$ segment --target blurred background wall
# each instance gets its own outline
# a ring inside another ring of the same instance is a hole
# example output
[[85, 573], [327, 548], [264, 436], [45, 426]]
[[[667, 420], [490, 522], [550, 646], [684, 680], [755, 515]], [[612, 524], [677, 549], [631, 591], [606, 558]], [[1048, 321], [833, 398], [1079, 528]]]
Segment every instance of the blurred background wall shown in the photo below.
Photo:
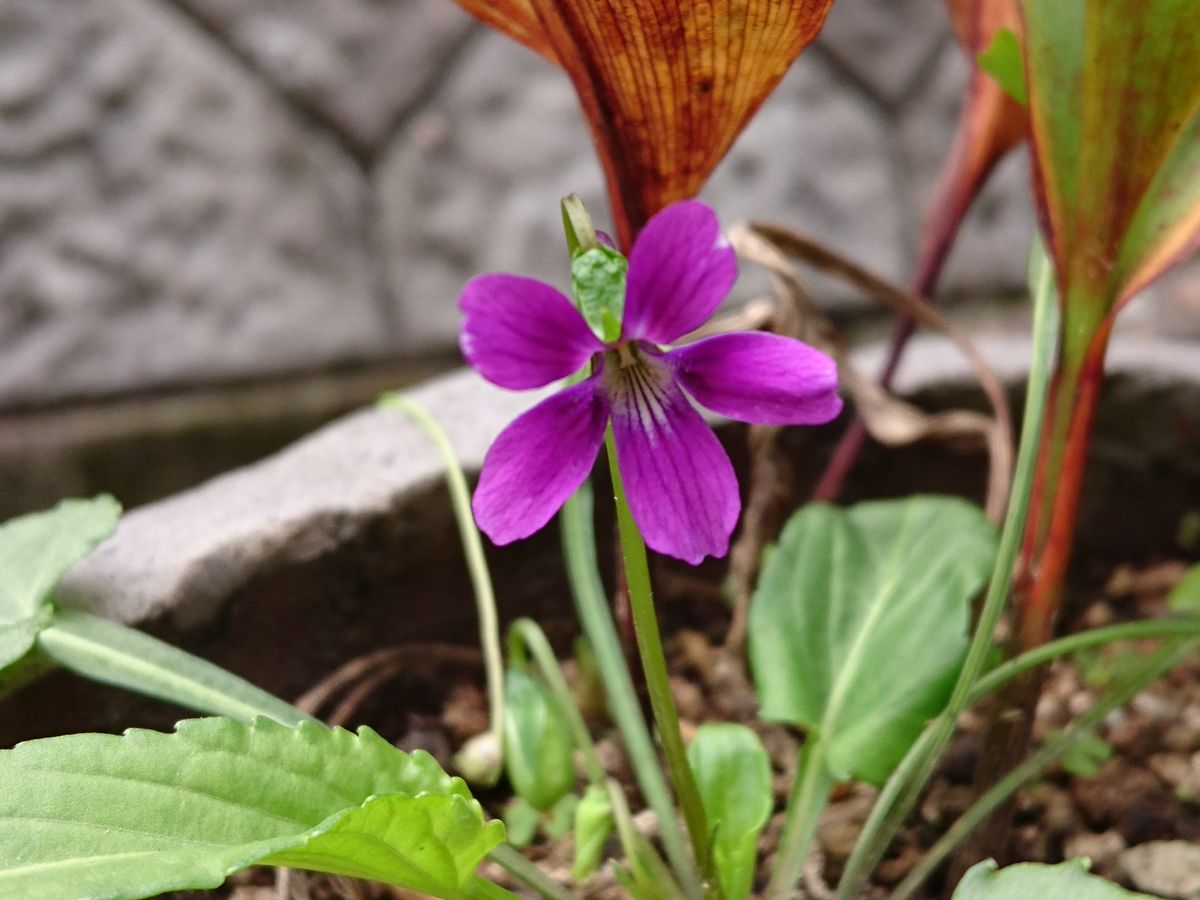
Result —
[[[604, 220], [600, 174], [567, 78], [532, 53], [474, 23], [449, 0], [6, 0], [0, 4], [0, 516], [49, 504], [62, 495], [110, 489], [132, 506], [262, 455], [380, 391], [455, 364], [456, 296], [464, 280], [482, 270], [509, 270], [561, 281], [565, 271], [557, 202], [563, 193], [580, 191]], [[704, 195], [728, 222], [751, 216], [775, 219], [811, 232], [884, 274], [903, 281], [913, 256], [925, 199], [949, 144], [968, 69], [949, 31], [942, 0], [837, 0], [821, 38], [800, 59], [723, 164]], [[972, 213], [942, 284], [953, 297], [994, 299], [1019, 294], [1032, 219], [1023, 158], [1008, 159]], [[1195, 291], [1175, 283], [1167, 302], [1196, 304]], [[862, 302], [830, 288], [830, 300], [852, 310]]]

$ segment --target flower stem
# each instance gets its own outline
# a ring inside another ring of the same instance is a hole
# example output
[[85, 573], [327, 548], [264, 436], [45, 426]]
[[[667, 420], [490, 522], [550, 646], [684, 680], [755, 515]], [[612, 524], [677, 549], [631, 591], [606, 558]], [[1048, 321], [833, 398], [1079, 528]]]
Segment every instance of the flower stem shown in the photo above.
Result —
[[638, 649], [644, 672], [651, 705], [673, 785], [686, 823], [697, 864], [704, 879], [711, 882], [711, 872], [707, 819], [695, 779], [687, 759], [676, 707], [670, 688], [669, 676], [655, 610], [645, 545], [628, 504], [619, 469], [611, 425], [606, 432], [606, 446], [616, 507], [619, 538], [626, 569], [631, 608]]
[[465, 475], [447, 435], [435, 418], [424, 408], [401, 393], [388, 393], [378, 400], [379, 408], [401, 410], [424, 428], [442, 456], [445, 466], [445, 476], [474, 592], [479, 620], [479, 638], [484, 659], [490, 719], [489, 731], [499, 748], [503, 742], [504, 700], [504, 667], [496, 601], [480, 535], [471, 509], [470, 494]]
[[586, 481], [565, 505], [560, 518], [569, 582], [582, 628], [592, 648], [605, 690], [609, 710], [623, 738], [637, 782], [648, 805], [657, 817], [662, 843], [676, 875], [689, 898], [700, 898], [701, 892], [693, 862], [688, 856], [685, 841], [676, 817], [671, 797], [647, 728], [598, 571], [593, 520], [593, 491]]

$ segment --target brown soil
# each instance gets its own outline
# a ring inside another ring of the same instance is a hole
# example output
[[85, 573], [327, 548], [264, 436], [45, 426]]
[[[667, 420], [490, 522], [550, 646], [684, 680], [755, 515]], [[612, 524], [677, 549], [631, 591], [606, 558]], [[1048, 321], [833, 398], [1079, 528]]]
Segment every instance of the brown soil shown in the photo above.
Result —
[[[1128, 707], [1109, 716], [1099, 734], [1112, 750], [1109, 759], [1096, 761], [1093, 775], [1076, 766], [1057, 766], [1021, 794], [1012, 832], [1015, 853], [1024, 860], [1054, 862], [1077, 856], [1090, 856], [1096, 873], [1128, 883], [1121, 855], [1128, 847], [1159, 840], [1200, 841], [1200, 660], [1199, 656], [1140, 694]], [[762, 869], [769, 867], [781, 828], [790, 772], [803, 736], [788, 728], [754, 721], [754, 695], [741, 672], [719, 648], [729, 619], [726, 606], [711, 585], [667, 566], [657, 574], [660, 606], [671, 628], [668, 649], [685, 736], [706, 720], [743, 721], [761, 734], [776, 771], [777, 812], [763, 837]], [[425, 748], [449, 768], [452, 751], [468, 737], [487, 727], [480, 669], [457, 653], [450, 653], [444, 666], [433, 653], [423, 671], [392, 672], [390, 680], [340, 712], [381, 729], [405, 749]], [[871, 896], [883, 898], [971, 801], [970, 779], [985, 716], [975, 709], [963, 717], [961, 727], [923, 801], [877, 871]], [[1172, 560], [1115, 568], [1101, 562], [1077, 568], [1094, 573], [1077, 584], [1064, 618], [1063, 632], [1165, 614], [1165, 596], [1187, 566]], [[1154, 642], [1116, 646], [1052, 666], [1037, 714], [1036, 737], [1065, 726], [1092, 702], [1133, 654], [1148, 650]], [[830, 896], [876, 793], [862, 784], [839, 785], [821, 823], [801, 895], [816, 900]], [[599, 705], [569, 660], [565, 665], [591, 721], [605, 767], [626, 785], [634, 809], [641, 807], [632, 775], [612, 727], [597, 713]], [[313, 877], [293, 894], [315, 900], [344, 897], [383, 898], [409, 895], [377, 886]], [[525, 851], [549, 874], [566, 882], [571, 862], [570, 837], [551, 841], [541, 838]], [[264, 872], [224, 888], [236, 900], [265, 900], [276, 895]], [[581, 895], [598, 899], [624, 896], [610, 874], [600, 870]], [[568, 647], [573, 625], [566, 621], [544, 623], [556, 645]], [[499, 815], [508, 795], [502, 788], [477, 794], [491, 814]], [[486, 863], [484, 874], [515, 890], [498, 868]], [[943, 885], [931, 883], [929, 897], [942, 896]]]

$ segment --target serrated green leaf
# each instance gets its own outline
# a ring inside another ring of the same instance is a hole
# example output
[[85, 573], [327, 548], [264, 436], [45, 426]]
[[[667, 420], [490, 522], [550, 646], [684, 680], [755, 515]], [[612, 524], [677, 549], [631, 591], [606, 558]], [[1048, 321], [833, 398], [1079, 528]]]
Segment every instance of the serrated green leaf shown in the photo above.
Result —
[[38, 632], [49, 620], [48, 606], [53, 588], [65, 572], [113, 533], [121, 512], [119, 504], [111, 497], [104, 495], [90, 500], [76, 499], [62, 501], [51, 510], [21, 516], [0, 525], [0, 669], [20, 658], [31, 648]]
[[250, 727], [223, 718], [181, 721], [173, 734], [131, 729], [122, 736], [84, 734], [29, 742], [0, 753], [0, 896], [55, 900], [65, 897], [138, 898], [173, 890], [216, 887], [234, 870], [256, 864], [288, 865], [376, 879], [441, 897], [459, 898], [483, 856], [503, 840], [503, 825], [486, 821], [461, 780], [449, 777], [427, 753], [402, 753], [366, 727], [356, 734], [307, 722], [294, 729], [260, 718]]
[[515, 792], [541, 811], [549, 810], [573, 788], [575, 782], [574, 750], [570, 729], [559, 710], [549, 689], [539, 681], [519, 669], [509, 669], [505, 684], [504, 763]]
[[597, 245], [573, 257], [571, 267], [573, 296], [582, 314], [598, 337], [607, 344], [619, 340], [625, 299], [628, 262], [622, 254], [604, 245]]
[[882, 784], [924, 726], [945, 704], [966, 650], [970, 603], [990, 574], [996, 549], [996, 532], [977, 507], [955, 498], [924, 496], [902, 500], [864, 503], [846, 510], [812, 503], [791, 517], [762, 575], [751, 606], [749, 629], [751, 663], [764, 718], [802, 725], [820, 739], [831, 774]]
[[1022, 106], [1026, 106], [1028, 102], [1020, 44], [1015, 32], [1008, 28], [1001, 28], [996, 31], [988, 48], [976, 55], [979, 66], [993, 78], [1011, 98]]
[[694, 773], [708, 820], [714, 861], [725, 900], [743, 900], [750, 894], [756, 867], [758, 838], [770, 817], [774, 804], [772, 775], [768, 756], [757, 735], [746, 726], [729, 723], [710, 723], [700, 726], [687, 749], [688, 761]]
[[1176, 612], [1193, 615], [1200, 615], [1200, 564], [1189, 569], [1171, 591], [1167, 599], [1168, 608]]
[[1072, 900], [1154, 900], [1148, 895], [1129, 891], [1100, 877], [1089, 874], [1090, 863], [1085, 859], [1080, 858], [1055, 865], [1024, 863], [999, 869], [994, 861], [988, 860], [977, 864], [967, 871], [953, 894], [952, 900], [1020, 900], [1068, 898]]

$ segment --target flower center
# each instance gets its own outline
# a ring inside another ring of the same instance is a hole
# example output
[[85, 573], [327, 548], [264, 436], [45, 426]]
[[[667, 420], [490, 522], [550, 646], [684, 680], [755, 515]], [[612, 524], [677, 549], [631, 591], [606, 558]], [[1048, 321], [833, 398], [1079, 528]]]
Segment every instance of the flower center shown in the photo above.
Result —
[[606, 351], [606, 364], [603, 371], [603, 385], [608, 396], [613, 415], [638, 420], [646, 432], [653, 433], [666, 419], [666, 408], [669, 404], [669, 394], [674, 380], [668, 366], [637, 342], [630, 341]]

